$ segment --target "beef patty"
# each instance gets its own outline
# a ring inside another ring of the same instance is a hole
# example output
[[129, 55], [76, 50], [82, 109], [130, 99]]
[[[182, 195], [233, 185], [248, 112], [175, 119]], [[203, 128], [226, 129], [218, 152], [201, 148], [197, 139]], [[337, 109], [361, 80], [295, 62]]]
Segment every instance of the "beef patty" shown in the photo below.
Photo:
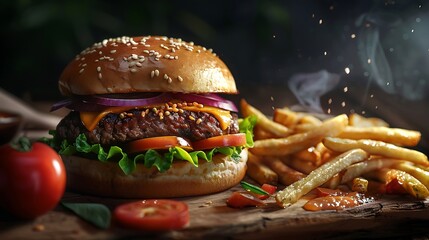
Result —
[[111, 113], [105, 116], [92, 131], [87, 130], [80, 119], [79, 112], [71, 111], [57, 126], [57, 134], [60, 139], [66, 139], [72, 143], [81, 132], [86, 135], [89, 144], [116, 145], [138, 139], [159, 136], [179, 136], [192, 141], [204, 139], [215, 136], [238, 133], [239, 130], [237, 118], [237, 114], [231, 112], [232, 118], [232, 122], [226, 130], [221, 129], [219, 121], [211, 114], [204, 112], [196, 112], [184, 110], [180, 112], [173, 112], [161, 116], [155, 112], [147, 109], [137, 110], [138, 109], [119, 114]]

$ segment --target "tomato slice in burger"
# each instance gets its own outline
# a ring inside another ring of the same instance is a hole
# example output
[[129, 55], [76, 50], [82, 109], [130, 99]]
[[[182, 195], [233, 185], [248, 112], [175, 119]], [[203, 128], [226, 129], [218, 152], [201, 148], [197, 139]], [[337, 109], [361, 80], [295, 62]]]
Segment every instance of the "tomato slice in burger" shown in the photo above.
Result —
[[192, 150], [192, 146], [191, 145], [188, 141], [181, 137], [173, 136], [160, 136], [158, 137], [154, 137], [141, 139], [130, 142], [127, 145], [127, 152], [129, 153], [133, 153], [142, 152], [150, 149], [159, 150], [168, 149], [171, 147], [181, 147], [186, 150]]
[[236, 134], [232, 134], [217, 136], [197, 141], [191, 143], [194, 150], [198, 150], [211, 149], [216, 147], [237, 146], [244, 146], [246, 143], [246, 137], [245, 133], [240, 133]]
[[114, 219], [123, 227], [141, 230], [154, 231], [160, 231], [180, 229], [186, 226], [189, 222], [189, 214], [188, 205], [183, 202], [172, 200], [156, 200], [145, 200], [128, 203], [119, 206], [113, 211]]

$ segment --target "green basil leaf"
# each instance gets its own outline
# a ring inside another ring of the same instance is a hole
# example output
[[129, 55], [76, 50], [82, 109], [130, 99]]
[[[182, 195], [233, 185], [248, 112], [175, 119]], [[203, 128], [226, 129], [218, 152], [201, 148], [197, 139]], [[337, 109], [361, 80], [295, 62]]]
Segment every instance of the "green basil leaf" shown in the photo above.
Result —
[[61, 202], [62, 205], [73, 212], [78, 216], [84, 220], [102, 229], [106, 229], [109, 228], [111, 221], [111, 213], [109, 209], [105, 205], [96, 203], [67, 203]]
[[257, 186], [251, 184], [244, 181], [241, 181], [240, 183], [242, 187], [246, 190], [256, 194], [263, 195], [270, 195], [270, 194], [261, 188]]

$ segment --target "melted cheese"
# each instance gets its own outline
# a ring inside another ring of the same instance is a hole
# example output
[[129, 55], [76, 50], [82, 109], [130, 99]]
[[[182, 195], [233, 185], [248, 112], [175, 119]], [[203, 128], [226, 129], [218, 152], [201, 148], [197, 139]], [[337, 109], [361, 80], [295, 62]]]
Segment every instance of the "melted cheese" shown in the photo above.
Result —
[[[101, 112], [80, 112], [80, 117], [82, 122], [87, 129], [91, 131], [96, 127], [99, 121], [109, 113], [117, 113], [115, 114], [121, 113], [127, 111], [131, 109], [135, 109], [135, 107], [110, 107]], [[181, 109], [197, 112], [205, 112], [211, 114], [219, 121], [221, 129], [224, 130], [228, 128], [232, 121], [232, 117], [229, 111], [220, 109], [214, 107], [206, 106], [202, 107], [202, 108], [194, 106], [185, 106]], [[148, 108], [148, 106], [137, 108], [139, 109], [144, 108]], [[151, 106], [154, 107], [156, 106]]]
[[186, 107], [182, 107], [182, 109], [197, 112], [205, 112], [214, 115], [217, 120], [219, 121], [221, 129], [224, 130], [228, 128], [232, 121], [232, 117], [229, 111], [220, 109], [218, 108], [207, 106], [201, 107], [203, 108], [192, 106], [184, 106]]

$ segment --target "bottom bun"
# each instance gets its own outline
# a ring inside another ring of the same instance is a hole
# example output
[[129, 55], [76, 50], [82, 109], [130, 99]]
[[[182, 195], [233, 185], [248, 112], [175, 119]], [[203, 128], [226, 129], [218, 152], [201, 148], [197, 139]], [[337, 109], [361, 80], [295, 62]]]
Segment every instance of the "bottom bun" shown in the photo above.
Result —
[[232, 187], [239, 183], [244, 177], [246, 170], [246, 164], [248, 155], [247, 148], [240, 153], [241, 159], [237, 162], [225, 155], [219, 154], [215, 154], [211, 163], [200, 159], [198, 168], [186, 161], [175, 160], [171, 168], [165, 172], [161, 173], [155, 168], [148, 169], [141, 164], [137, 164], [136, 170], [130, 175], [125, 175], [119, 167], [117, 162], [105, 162], [73, 156], [62, 156], [67, 172], [67, 187], [72, 190], [93, 195], [108, 197], [127, 198], [166, 198], [192, 196], [208, 194], [222, 191]]

